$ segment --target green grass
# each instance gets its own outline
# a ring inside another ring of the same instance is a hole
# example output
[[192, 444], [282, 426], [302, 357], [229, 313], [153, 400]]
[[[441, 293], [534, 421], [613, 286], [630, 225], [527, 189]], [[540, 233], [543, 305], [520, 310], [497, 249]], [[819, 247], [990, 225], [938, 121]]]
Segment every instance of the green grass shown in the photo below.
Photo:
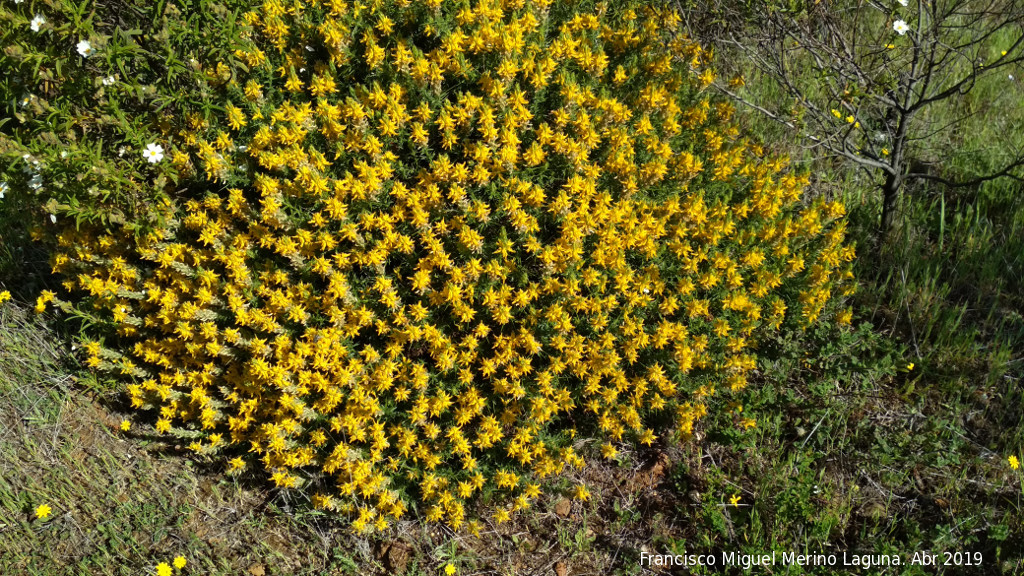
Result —
[[[688, 510], [697, 525], [690, 548], [788, 552], [800, 550], [834, 553], [904, 553], [921, 549], [936, 553], [971, 550], [983, 553], [986, 574], [1016, 574], [1021, 568], [1020, 476], [1010, 471], [1002, 452], [993, 451], [980, 442], [975, 423], [987, 415], [967, 412], [969, 402], [961, 397], [938, 402], [913, 390], [926, 384], [916, 370], [885, 375], [874, 370], [897, 359], [883, 357], [866, 370], [850, 364], [848, 357], [836, 362], [802, 366], [802, 351], [793, 351], [766, 372], [766, 383], [751, 394], [748, 412], [765, 415], [756, 434], [745, 437], [712, 439], [703, 449], [714, 456], [710, 462], [701, 459], [676, 471], [681, 491], [697, 485], [709, 493], [742, 495], [740, 508], [722, 507], [723, 496], [698, 511]], [[820, 573], [792, 568], [782, 574]], [[933, 573], [908, 569], [900, 574]]]

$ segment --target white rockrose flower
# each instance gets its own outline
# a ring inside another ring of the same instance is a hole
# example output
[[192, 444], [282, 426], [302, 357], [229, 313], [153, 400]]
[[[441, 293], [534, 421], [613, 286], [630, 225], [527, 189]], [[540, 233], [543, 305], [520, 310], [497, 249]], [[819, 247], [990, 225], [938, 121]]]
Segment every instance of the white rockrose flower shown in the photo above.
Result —
[[143, 153], [143, 155], [149, 162], [154, 164], [160, 162], [164, 157], [164, 150], [161, 145], [154, 143], [149, 143]]

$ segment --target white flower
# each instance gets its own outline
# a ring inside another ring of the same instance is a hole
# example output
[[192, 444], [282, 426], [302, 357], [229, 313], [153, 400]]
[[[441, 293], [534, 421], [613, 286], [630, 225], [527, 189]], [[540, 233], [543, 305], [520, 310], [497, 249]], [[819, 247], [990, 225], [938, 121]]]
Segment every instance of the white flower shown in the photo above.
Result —
[[143, 153], [143, 156], [151, 163], [158, 163], [164, 158], [164, 150], [162, 146], [154, 143], [149, 143]]
[[32, 176], [28, 183], [29, 187], [35, 190], [41, 189], [43, 183], [41, 175], [37, 173]]
[[893, 28], [898, 34], [903, 35], [909, 30], [909, 26], [907, 24], [904, 20], [896, 20], [893, 24]]
[[50, 216], [51, 223], [55, 224], [57, 220], [56, 216], [53, 214], [48, 215]]
[[91, 55], [94, 51], [90, 43], [86, 40], [81, 40], [77, 45], [77, 50], [79, 54], [83, 57], [87, 57]]
[[902, 6], [906, 7], [908, 4], [908, 0], [897, 0]]
[[8, 184], [5, 182], [0, 182], [0, 200], [4, 199], [5, 195], [5, 194], [9, 189]]
[[108, 77], [101, 79], [101, 81], [102, 85], [106, 86], [113, 85], [116, 81], [116, 79], [112, 76], [108, 76]]
[[32, 31], [36, 32], [40, 31], [42, 25], [46, 23], [45, 18], [38, 14], [30, 21], [31, 29]]

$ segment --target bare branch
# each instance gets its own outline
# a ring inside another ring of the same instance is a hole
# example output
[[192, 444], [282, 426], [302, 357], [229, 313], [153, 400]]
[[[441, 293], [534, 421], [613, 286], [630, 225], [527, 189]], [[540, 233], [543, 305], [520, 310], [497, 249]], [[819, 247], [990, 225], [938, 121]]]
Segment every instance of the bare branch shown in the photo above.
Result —
[[[843, 146], [836, 146], [829, 141], [837, 135], [833, 134], [824, 139], [810, 134], [802, 135], [814, 143], [814, 147], [822, 147], [834, 154], [842, 156], [854, 162], [865, 166], [882, 170], [888, 173], [895, 172], [893, 167], [874, 158], [856, 154], [855, 151], [846, 147], [847, 138], [842, 138]], [[799, 128], [793, 123], [787, 120], [780, 115], [753, 103], [716, 82], [711, 85], [734, 100], [759, 112], [768, 118], [799, 133]]]
[[915, 172], [909, 173], [904, 177], [907, 179], [914, 179], [934, 181], [950, 188], [962, 188], [973, 187], [992, 180], [1005, 177], [1018, 181], [1024, 182], [1024, 176], [1014, 174], [1013, 171], [1018, 168], [1024, 166], [1024, 157], [1019, 157], [999, 171], [969, 180], [954, 180], [932, 174]]

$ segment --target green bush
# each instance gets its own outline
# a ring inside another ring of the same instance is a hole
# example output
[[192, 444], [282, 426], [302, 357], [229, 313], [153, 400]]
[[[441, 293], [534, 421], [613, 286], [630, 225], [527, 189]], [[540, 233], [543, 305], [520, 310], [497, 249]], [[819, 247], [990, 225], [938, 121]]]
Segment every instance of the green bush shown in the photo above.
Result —
[[[623, 442], [651, 443], [674, 430], [684, 437], [718, 400], [744, 388], [758, 363], [757, 342], [786, 326], [805, 329], [823, 317], [845, 324], [851, 314], [825, 308], [836, 292], [848, 293], [853, 249], [844, 244], [844, 208], [838, 202], [800, 202], [805, 179], [785, 172], [786, 163], [741, 139], [728, 104], [714, 102], [703, 92], [715, 75], [698, 45], [672, 34], [679, 16], [666, 9], [536, 1], [478, 2], [268, 2], [241, 17], [233, 52], [198, 64], [205, 83], [180, 95], [153, 96], [146, 113], [118, 123], [136, 158], [104, 161], [130, 185], [115, 200], [124, 213], [90, 199], [88, 184], [75, 185], [65, 209], [107, 226], [61, 227], [53, 267], [64, 276], [67, 296], [43, 292], [36, 309], [55, 303], [90, 323], [85, 363], [123, 378], [134, 407], [157, 412], [156, 429], [186, 440], [200, 454], [226, 453], [235, 472], [258, 463], [279, 487], [310, 490], [316, 505], [352, 514], [356, 531], [382, 529], [416, 503], [428, 520], [467, 524], [467, 502], [483, 493], [499, 522], [530, 506], [548, 479], [585, 465], [579, 448], [596, 439], [605, 458], [615, 458]], [[181, 194], [157, 193], [174, 183]], [[590, 496], [581, 483], [575, 497]]]

